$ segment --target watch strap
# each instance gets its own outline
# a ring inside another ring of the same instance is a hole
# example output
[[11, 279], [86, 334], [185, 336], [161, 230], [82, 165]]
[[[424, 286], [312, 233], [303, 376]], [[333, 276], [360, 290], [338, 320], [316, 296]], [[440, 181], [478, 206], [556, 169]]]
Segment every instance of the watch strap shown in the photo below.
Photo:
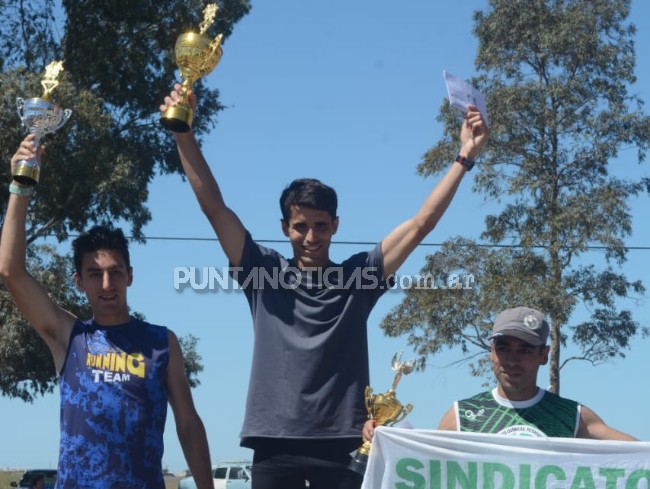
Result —
[[474, 166], [475, 165], [475, 161], [459, 154], [458, 154], [455, 159], [454, 161], [459, 163], [466, 168], [466, 171], [470, 171]]
[[31, 195], [33, 191], [33, 187], [31, 186], [25, 186], [17, 184], [12, 182], [9, 186], [9, 192], [15, 194], [19, 196], [29, 196]]

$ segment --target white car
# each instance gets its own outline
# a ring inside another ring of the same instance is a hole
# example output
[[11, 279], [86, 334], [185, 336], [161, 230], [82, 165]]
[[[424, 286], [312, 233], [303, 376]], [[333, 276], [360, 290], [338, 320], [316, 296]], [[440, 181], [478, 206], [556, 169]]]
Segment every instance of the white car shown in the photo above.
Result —
[[[252, 461], [224, 461], [216, 464], [212, 469], [214, 485], [215, 489], [251, 489], [251, 483]], [[192, 476], [180, 480], [178, 484], [178, 489], [196, 489], [197, 487]]]

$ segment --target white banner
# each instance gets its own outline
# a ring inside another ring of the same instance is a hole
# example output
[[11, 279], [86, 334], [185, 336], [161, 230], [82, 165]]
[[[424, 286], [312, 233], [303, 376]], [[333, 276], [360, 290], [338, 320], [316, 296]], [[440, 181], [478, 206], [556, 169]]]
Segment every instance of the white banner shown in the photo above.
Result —
[[378, 427], [375, 433], [362, 489], [650, 489], [650, 442], [622, 442], [559, 438], [537, 438], [431, 430], [419, 430]]

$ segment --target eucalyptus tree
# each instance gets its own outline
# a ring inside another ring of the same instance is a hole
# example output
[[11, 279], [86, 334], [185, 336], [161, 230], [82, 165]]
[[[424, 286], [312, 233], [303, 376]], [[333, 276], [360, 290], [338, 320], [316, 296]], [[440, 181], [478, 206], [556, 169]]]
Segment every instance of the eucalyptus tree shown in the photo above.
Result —
[[[134, 240], [143, 240], [142, 228], [152, 218], [147, 203], [149, 185], [158, 174], [182, 174], [173, 139], [159, 124], [158, 106], [178, 78], [174, 56], [175, 40], [182, 32], [199, 30], [206, 2], [195, 0], [60, 0], [1, 0], [0, 51], [0, 155], [6, 182], [10, 179], [8, 162], [26, 132], [16, 112], [16, 97], [39, 97], [43, 91], [41, 84], [45, 68], [52, 60], [62, 60], [64, 68], [52, 97], [55, 103], [74, 112], [62, 130], [47, 136], [40, 181], [31, 203], [28, 221], [29, 267], [63, 305], [83, 317], [88, 314], [83, 298], [73, 291], [69, 258], [59, 256], [54, 246], [44, 246], [43, 237], [50, 236], [61, 242], [95, 223], [116, 222], [129, 227]], [[16, 312], [6, 290], [0, 284], [0, 394], [29, 400], [53, 389], [55, 376], [47, 350]], [[193, 87], [202, 94], [193, 127], [198, 140], [215, 125], [221, 106], [218, 91], [201, 80]], [[237, 21], [248, 13], [251, 4], [246, 0], [222, 0], [214, 22], [205, 33], [212, 37], [222, 32], [225, 44]], [[201, 364], [195, 350], [196, 338], [181, 343], [191, 349], [188, 374], [194, 383]], [[7, 192], [0, 192], [0, 215], [4, 216], [8, 198]]]
[[[456, 281], [460, 288], [440, 290], [411, 289], [381, 323], [387, 335], [405, 335], [419, 356], [419, 368], [425, 368], [427, 358], [446, 348], [457, 348], [479, 360], [471, 366], [473, 375], [485, 374], [488, 331], [496, 314], [504, 308], [525, 305], [543, 310], [549, 317], [551, 328], [550, 387], [559, 393], [561, 368], [571, 359], [599, 364], [613, 357], [624, 357], [632, 339], [647, 332], [622, 305], [622, 298], [643, 294], [644, 287], [640, 280], [629, 279], [620, 269], [627, 256], [625, 240], [632, 232], [629, 198], [650, 192], [650, 180], [635, 169], [644, 161], [650, 138], [650, 119], [644, 112], [643, 101], [634, 93], [635, 71], [635, 26], [628, 21], [631, 0], [490, 0], [485, 11], [475, 11], [473, 32], [479, 42], [476, 64], [477, 76], [470, 81], [486, 95], [492, 136], [476, 167], [473, 188], [498, 209], [487, 217], [479, 242], [462, 236], [450, 240], [428, 259], [422, 273], [439, 279], [453, 275], [474, 274], [474, 281]], [[427, 152], [417, 170], [424, 176], [440, 174], [455, 155], [459, 112], [445, 104], [438, 115], [445, 128], [445, 138]], [[602, 266], [588, 263], [584, 256], [594, 245], [601, 248], [606, 260]], [[581, 353], [562, 360], [561, 350], [570, 340]], [[582, 321], [572, 320], [579, 306], [588, 316]]]

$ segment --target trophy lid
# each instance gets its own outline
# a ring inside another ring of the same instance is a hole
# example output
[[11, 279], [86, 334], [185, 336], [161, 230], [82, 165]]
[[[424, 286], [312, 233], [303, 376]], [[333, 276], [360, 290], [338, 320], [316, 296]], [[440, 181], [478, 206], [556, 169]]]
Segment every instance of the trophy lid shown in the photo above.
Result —
[[44, 91], [41, 97], [42, 99], [49, 100], [51, 96], [51, 92], [59, 85], [59, 81], [57, 79], [59, 74], [63, 69], [63, 65], [62, 61], [54, 61], [47, 65], [46, 69], [45, 74], [41, 82]]
[[203, 11], [204, 16], [203, 20], [200, 25], [200, 34], [205, 34], [208, 28], [213, 24], [218, 8], [215, 2], [211, 4], [207, 5]]

